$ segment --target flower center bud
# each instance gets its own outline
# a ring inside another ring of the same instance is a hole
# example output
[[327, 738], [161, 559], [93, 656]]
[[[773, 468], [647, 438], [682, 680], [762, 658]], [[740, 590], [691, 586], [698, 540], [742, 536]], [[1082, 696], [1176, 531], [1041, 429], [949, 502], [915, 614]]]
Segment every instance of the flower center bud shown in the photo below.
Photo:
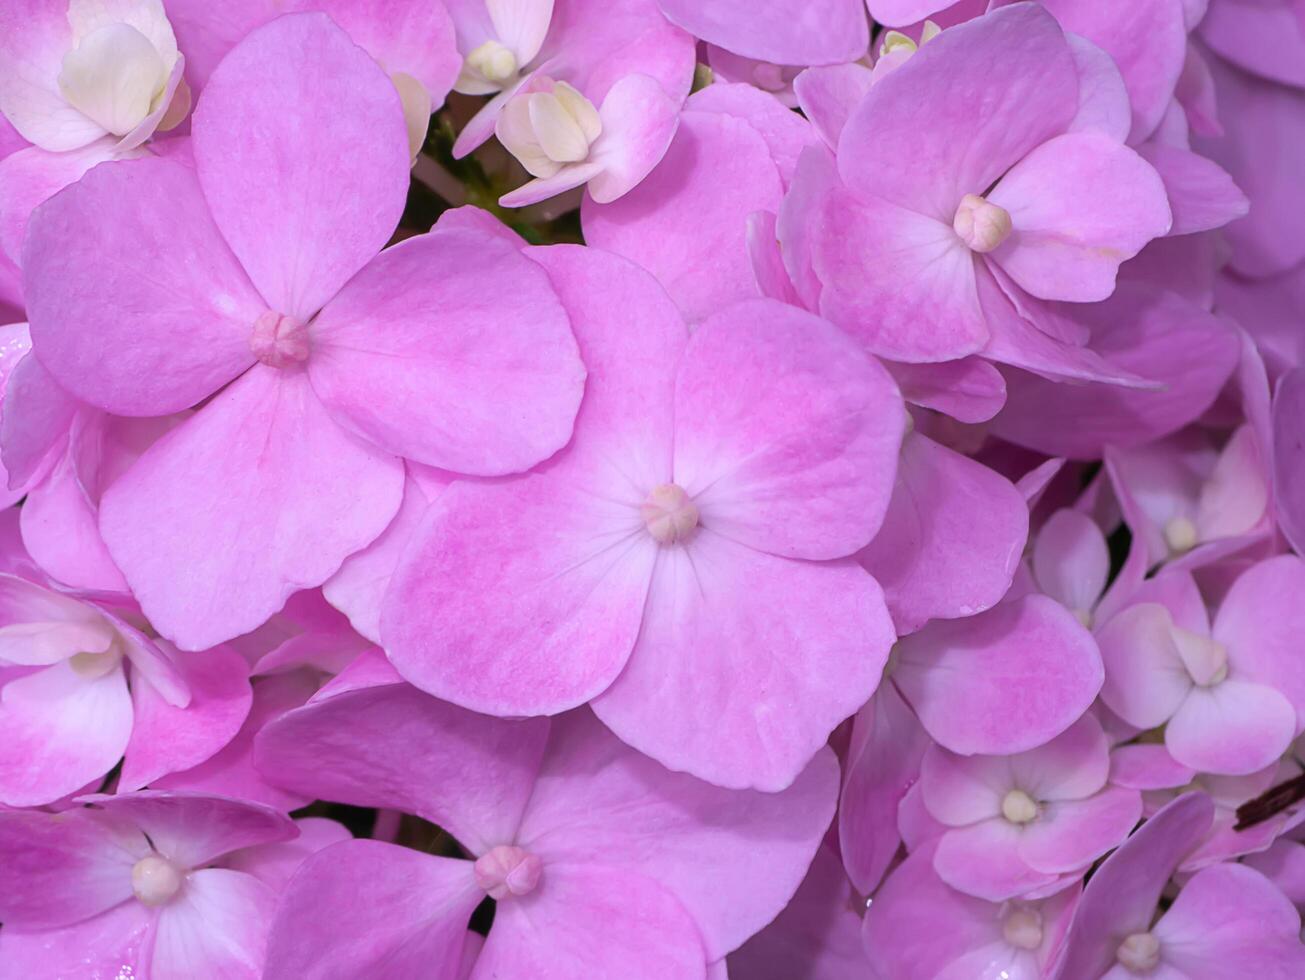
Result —
[[981, 253], [991, 252], [1001, 245], [1011, 233], [1012, 223], [1009, 213], [1004, 209], [974, 194], [967, 194], [962, 200], [956, 212], [953, 222], [954, 231], [971, 250]]
[[1127, 937], [1117, 948], [1116, 955], [1118, 962], [1135, 973], [1144, 973], [1155, 969], [1160, 963], [1160, 942], [1150, 933], [1136, 933]]
[[1028, 824], [1037, 818], [1039, 812], [1037, 803], [1025, 791], [1018, 789], [1011, 789], [1002, 800], [1001, 809], [1003, 817], [1008, 821], [1015, 824]]
[[163, 905], [172, 899], [180, 889], [184, 881], [184, 872], [158, 854], [150, 854], [137, 862], [133, 867], [131, 873], [132, 890], [138, 900], [145, 905], [153, 907]]
[[1043, 937], [1042, 917], [1036, 909], [1020, 907], [1013, 910], [1006, 917], [1003, 923], [1003, 937], [1008, 944], [1017, 948], [1027, 950], [1036, 950], [1042, 945]]
[[490, 39], [486, 41], [470, 52], [465, 59], [467, 68], [492, 83], [499, 84], [515, 77], [519, 67], [516, 56], [513, 51], [497, 40]]
[[1193, 682], [1200, 687], [1214, 687], [1226, 680], [1228, 673], [1228, 661], [1227, 648], [1211, 638], [1174, 626], [1172, 630], [1172, 637], [1185, 667]]
[[306, 325], [296, 318], [268, 310], [261, 314], [255, 322], [249, 343], [251, 351], [256, 359], [267, 366], [279, 369], [305, 361], [309, 353], [309, 339]]
[[519, 94], [509, 101], [501, 113], [496, 131], [500, 141], [522, 164], [532, 176], [542, 178], [553, 177], [564, 165], [587, 160], [592, 143], [602, 134], [602, 124], [597, 109], [584, 95], [567, 83], [540, 79], [542, 90]]
[[1177, 555], [1182, 554], [1192, 549], [1198, 542], [1198, 534], [1196, 526], [1191, 519], [1180, 515], [1169, 520], [1166, 524], [1163, 531], [1165, 540], [1172, 554]]
[[641, 506], [640, 513], [647, 529], [653, 538], [661, 544], [673, 544], [687, 539], [695, 531], [699, 521], [699, 511], [685, 490], [674, 483], [667, 483], [654, 488]]
[[477, 859], [472, 869], [477, 885], [496, 901], [528, 894], [536, 888], [542, 873], [542, 863], [539, 857], [513, 845], [498, 845]]

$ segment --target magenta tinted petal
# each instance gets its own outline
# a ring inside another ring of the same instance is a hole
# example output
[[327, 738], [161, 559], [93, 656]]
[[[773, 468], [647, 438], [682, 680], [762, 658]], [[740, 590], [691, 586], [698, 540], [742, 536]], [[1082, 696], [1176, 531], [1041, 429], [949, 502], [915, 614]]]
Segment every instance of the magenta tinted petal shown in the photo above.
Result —
[[950, 829], [940, 839], [934, 857], [934, 868], [940, 878], [950, 886], [967, 894], [993, 902], [999, 902], [1037, 890], [1055, 882], [1058, 875], [1036, 870], [1025, 863], [1019, 852], [1022, 836], [1021, 828], [997, 817], [967, 827]]
[[309, 328], [313, 350], [307, 365], [313, 389], [340, 423], [395, 454], [456, 472], [493, 475], [524, 470], [553, 454], [568, 441], [586, 377], [566, 316], [546, 276], [515, 247], [482, 235], [459, 231], [435, 231], [387, 249], [330, 302]]
[[272, 922], [266, 972], [268, 980], [297, 980], [302, 977], [344, 978], [381, 973], [388, 976], [456, 980], [469, 916], [485, 894], [476, 886], [470, 862], [434, 856], [379, 841], [359, 840], [335, 844], [308, 858], [287, 886]]
[[[317, 400], [302, 372], [285, 372], [259, 365], [181, 426], [162, 438], [105, 494], [101, 509], [101, 530], [110, 550], [154, 626], [184, 649], [203, 649], [260, 626], [298, 589], [315, 586], [335, 572], [344, 558], [381, 534], [400, 504], [403, 476], [402, 463], [339, 429]], [[177, 578], [178, 567], [189, 569], [186, 578]]]
[[1180, 235], [1219, 228], [1248, 213], [1249, 203], [1246, 197], [1222, 168], [1204, 157], [1183, 149], [1153, 142], [1142, 146], [1138, 152], [1156, 169], [1164, 183], [1173, 215], [1173, 224], [1169, 234]]
[[1273, 402], [1274, 471], [1273, 482], [1279, 522], [1283, 532], [1299, 552], [1305, 547], [1305, 370], [1298, 369], [1287, 373], [1279, 380]]
[[1028, 507], [1012, 483], [987, 467], [916, 432], [905, 438], [898, 466], [898, 477], [880, 532], [856, 557], [882, 585], [899, 634], [912, 633], [933, 618], [952, 619], [971, 615], [991, 607], [1007, 593], [1028, 533]]
[[1166, 726], [1165, 744], [1178, 762], [1201, 771], [1225, 774], [1247, 774], [1263, 769], [1280, 757], [1290, 743], [1296, 729], [1296, 713], [1291, 704], [1281, 693], [1270, 687], [1230, 678], [1211, 688], [1194, 688]]
[[659, 0], [660, 8], [670, 20], [699, 38], [746, 57], [787, 65], [831, 64], [857, 60], [865, 54], [869, 43], [869, 27], [863, 3], [859, 0], [784, 0], [760, 8], [740, 0], [705, 5], [691, 0]]
[[[514, 838], [537, 772], [548, 731], [546, 720], [510, 721], [479, 715], [437, 700], [403, 684], [386, 684], [338, 694], [298, 709], [271, 723], [258, 737], [256, 755], [259, 768], [271, 780], [313, 796], [359, 806], [389, 808], [423, 815], [444, 827], [476, 855]], [[368, 739], [357, 738], [360, 731], [375, 733]]]
[[[410, 161], [406, 131], [397, 91], [380, 67], [324, 14], [304, 14], [281, 18], [252, 32], [226, 56], [210, 78], [193, 117], [196, 170], [218, 227], [268, 305], [276, 312], [306, 321], [382, 248], [396, 226], [406, 197]], [[339, 187], [354, 188], [342, 197]]]
[[1293, 555], [1282, 555], [1254, 565], [1239, 577], [1225, 596], [1214, 623], [1212, 636], [1227, 648], [1230, 663], [1239, 678], [1271, 686], [1283, 693], [1296, 710], [1298, 727], [1305, 718], [1305, 672], [1297, 652], [1305, 611], [1298, 599], [1305, 585], [1305, 561]]
[[935, 621], [919, 632], [899, 641], [894, 679], [930, 734], [941, 744], [955, 752], [1004, 754], [1028, 749], [1041, 744], [1068, 728], [1092, 703], [1104, 680], [1100, 655], [1091, 636], [1067, 610], [1047, 597], [1031, 595], [964, 620]]
[[[148, 969], [149, 940], [153, 931], [153, 916], [145, 906], [135, 901], [124, 901], [106, 911], [61, 928], [22, 931], [20, 927], [11, 926], [0, 932], [0, 969], [15, 976], [75, 976], [79, 971], [98, 970], [105, 976], [116, 976], [125, 969], [142, 976]], [[121, 871], [130, 878], [130, 866]]]
[[1032, 867], [1048, 873], [1076, 872], [1122, 842], [1139, 822], [1143, 811], [1141, 793], [1136, 790], [1111, 786], [1085, 799], [1055, 802], [1045, 806], [1037, 819], [1025, 828], [1019, 844], [1019, 855]]
[[769, 300], [755, 300], [721, 312], [702, 323], [689, 342], [676, 379], [674, 481], [694, 498], [703, 526], [742, 544], [787, 557], [815, 559], [841, 558], [864, 546], [877, 531], [887, 506], [906, 417], [896, 386], [885, 370], [830, 324], [800, 310]]
[[727, 787], [781, 791], [795, 779], [838, 723], [855, 712], [873, 693], [894, 635], [879, 585], [858, 565], [848, 560], [819, 563], [790, 560], [758, 552], [704, 529], [687, 545], [661, 549], [637, 644], [622, 675], [592, 703], [598, 716], [626, 742], [667, 766]]
[[182, 976], [200, 978], [249, 975], [259, 975], [262, 969], [270, 920], [277, 903], [277, 896], [267, 885], [250, 875], [226, 869], [206, 868], [189, 873], [181, 893], [159, 911], [153, 938], [152, 974], [159, 976]]
[[[160, 415], [186, 408], [212, 393], [255, 361], [247, 341], [263, 305], [215, 226], [192, 170], [158, 158], [105, 164], [51, 199], [32, 217], [25, 250], [26, 294], [33, 341], [43, 364], [67, 390], [95, 405], [124, 415]], [[104, 255], [116, 256], [113, 263], [100, 261]], [[137, 311], [123, 318], [122, 309]], [[99, 339], [87, 345], [88, 334]]]

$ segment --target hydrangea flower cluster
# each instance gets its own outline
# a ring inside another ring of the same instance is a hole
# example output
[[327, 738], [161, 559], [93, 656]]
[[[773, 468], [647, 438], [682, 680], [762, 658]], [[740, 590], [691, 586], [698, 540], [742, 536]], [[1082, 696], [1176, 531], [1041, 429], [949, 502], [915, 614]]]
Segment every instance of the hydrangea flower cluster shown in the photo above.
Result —
[[57, 980], [1206, 980], [1305, 978], [1305, 5], [1278, 0], [3, 0], [0, 40], [0, 976]]

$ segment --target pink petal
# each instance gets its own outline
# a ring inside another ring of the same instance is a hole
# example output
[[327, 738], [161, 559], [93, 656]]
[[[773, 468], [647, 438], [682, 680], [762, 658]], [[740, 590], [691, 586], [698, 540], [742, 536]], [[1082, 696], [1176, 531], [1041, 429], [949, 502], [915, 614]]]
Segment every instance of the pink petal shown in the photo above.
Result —
[[182, 709], [170, 705], [141, 674], [134, 675], [132, 691], [134, 724], [118, 786], [118, 792], [131, 791], [147, 785], [166, 773], [190, 769], [214, 755], [236, 735], [249, 712], [252, 701], [252, 692], [247, 678], [248, 668], [242, 657], [227, 648], [218, 647], [208, 651], [178, 655], [175, 662], [185, 679], [191, 695], [190, 703]]
[[[276, 312], [306, 321], [382, 248], [396, 226], [406, 198], [410, 159], [405, 125], [397, 91], [382, 69], [323, 14], [304, 14], [279, 19], [250, 33], [226, 56], [210, 78], [193, 117], [193, 145], [198, 175], [217, 225], [267, 303]], [[341, 186], [353, 188], [347, 196], [338, 193]]]
[[[778, 208], [783, 193], [779, 175], [768, 148], [756, 129], [744, 120], [724, 114], [686, 111], [664, 159], [639, 186], [611, 204], [599, 205], [587, 199], [582, 208], [582, 221], [587, 243], [628, 257], [653, 273], [690, 321], [698, 321], [729, 303], [758, 295], [745, 245], [746, 219], [753, 211]], [[695, 233], [685, 237], [682, 229], [692, 220]]]
[[328, 601], [347, 615], [353, 628], [374, 643], [380, 643], [380, 618], [384, 597], [403, 551], [414, 535], [431, 502], [439, 496], [452, 480], [441, 471], [411, 463], [407, 465], [403, 499], [398, 512], [386, 530], [366, 548], [347, 558], [338, 572], [323, 584], [322, 591]]
[[556, 460], [521, 480], [494, 486], [454, 486], [437, 502], [396, 572], [382, 615], [381, 631], [388, 653], [404, 676], [424, 689], [473, 709], [511, 714], [552, 713], [581, 704], [607, 687], [620, 671], [636, 638], [657, 547], [640, 519], [639, 508], [649, 491], [671, 479], [673, 373], [687, 335], [681, 318], [656, 281], [626, 261], [598, 250], [567, 247], [533, 253], [559, 290], [590, 373], [571, 444]]
[[1040, 745], [1066, 729], [1086, 710], [1102, 686], [1103, 674], [1100, 657], [1090, 635], [1067, 610], [1047, 597], [1030, 595], [967, 619], [933, 622], [919, 632], [900, 640], [897, 649], [899, 662], [892, 676], [930, 734], [942, 745], [957, 753], [1007, 754]]
[[[873, 87], [849, 119], [839, 143], [838, 167], [847, 185], [864, 198], [872, 195], [945, 224], [948, 231], [960, 199], [967, 194], [981, 194], [1030, 152], [1066, 128], [1076, 112], [1078, 83], [1073, 57], [1056, 22], [1038, 5], [999, 11], [949, 30], [925, 45], [902, 66]], [[929, 106], [928, 125], [921, 125], [921, 105]], [[968, 252], [953, 234], [958, 249]]]
[[1200, 38], [1215, 52], [1247, 71], [1298, 88], [1305, 87], [1305, 28], [1298, 7], [1293, 9], [1291, 4], [1266, 3], [1261, 0], [1220, 0], [1212, 5], [1200, 24]]
[[1239, 577], [1225, 596], [1214, 623], [1213, 637], [1225, 645], [1235, 674], [1242, 679], [1268, 685], [1282, 692], [1296, 709], [1298, 726], [1305, 722], [1305, 666], [1300, 663], [1299, 642], [1305, 626], [1305, 610], [1300, 603], [1301, 589], [1305, 587], [1305, 561], [1293, 555], [1282, 555], [1254, 565]]
[[[18, 977], [97, 975], [116, 978], [126, 972], [127, 977], [147, 975], [147, 961], [154, 924], [153, 913], [140, 903], [130, 899], [102, 913], [63, 928], [22, 931], [12, 925], [0, 932], [0, 971]], [[130, 867], [121, 870], [129, 882]]]
[[1092, 327], [1091, 347], [1116, 367], [1161, 385], [1158, 389], [1137, 389], [1105, 384], [1067, 385], [1026, 373], [1012, 373], [1007, 379], [1007, 408], [994, 422], [993, 431], [1011, 441], [1044, 452], [1084, 459], [1100, 458], [1107, 444], [1127, 449], [1166, 436], [1199, 417], [1212, 404], [1236, 364], [1237, 337], [1226, 323], [1174, 293], [1124, 281], [1108, 301], [1073, 308], [1073, 318]]
[[623, 674], [592, 703], [597, 714], [624, 741], [672, 769], [687, 771], [720, 786], [778, 791], [790, 785], [838, 724], [872, 695], [895, 634], [877, 583], [852, 561], [812, 563], [780, 558], [750, 549], [704, 528], [689, 544], [660, 550], [640, 636]]
[[1265, 876], [1249, 868], [1231, 863], [1211, 867], [1198, 872], [1184, 887], [1153, 931], [1160, 943], [1164, 960], [1191, 977], [1213, 980], [1239, 980], [1245, 976], [1287, 977], [1300, 975], [1305, 969], [1305, 948], [1299, 939], [1300, 917], [1290, 901]]
[[86, 676], [66, 660], [6, 683], [0, 693], [0, 801], [11, 806], [29, 806], [51, 803], [102, 777], [121, 759], [132, 729], [132, 706], [121, 665], [115, 665], [99, 676]]
[[1192, 768], [1213, 773], [1244, 774], [1257, 771], [1272, 763], [1287, 749], [1296, 731], [1296, 713], [1288, 700], [1273, 688], [1232, 677], [1211, 688], [1194, 688], [1168, 722], [1164, 742], [1177, 761]]
[[704, 321], [689, 342], [676, 382], [674, 480], [694, 498], [703, 526], [744, 545], [788, 557], [820, 560], [845, 556], [864, 546], [878, 529], [887, 507], [906, 418], [896, 386], [880, 365], [824, 320], [771, 300], [756, 300], [735, 306]]
[[1154, 131], [1170, 101], [1184, 62], [1186, 47], [1186, 29], [1181, 5], [1167, 0], [1146, 0], [1140, 3], [1112, 0], [1086, 5], [1070, 0], [1051, 0], [1044, 4], [1057, 18], [1064, 29], [1087, 38], [1110, 54], [1120, 69], [1134, 108], [1130, 142], [1139, 142]]
[[433, 856], [378, 841], [358, 840], [338, 843], [308, 858], [286, 888], [271, 927], [266, 973], [267, 980], [298, 980], [304, 976], [343, 977], [377, 976], [455, 980], [470, 916], [485, 894], [476, 885], [469, 862]]
[[72, 46], [72, 34], [65, 6], [40, 0], [16, 0], [0, 9], [0, 112], [26, 140], [52, 151], [75, 150], [104, 135], [104, 130], [66, 102], [57, 85], [63, 57]]
[[873, 77], [871, 70], [858, 62], [833, 66], [810, 68], [798, 75], [793, 84], [794, 91], [804, 113], [826, 144], [836, 151], [841, 133], [852, 113], [870, 89]]
[[992, 256], [1021, 287], [1040, 298], [1083, 302], [1105, 300], [1113, 291], [1119, 264], [1137, 254], [1147, 242], [1168, 232], [1172, 221], [1163, 183], [1154, 169], [1138, 154], [1100, 133], [1080, 132], [1057, 137], [1039, 146], [1003, 176], [987, 200], [1009, 212], [1015, 230]]
[[[255, 362], [247, 338], [263, 305], [214, 225], [194, 173], [178, 163], [152, 158], [101, 165], [41, 207], [30, 222], [25, 258], [26, 295], [33, 340], [43, 364], [68, 391], [97, 406], [123, 415], [163, 415], [185, 408], [206, 397]], [[85, 343], [88, 334], [98, 338], [95, 344]], [[119, 313], [126, 308], [135, 312], [128, 318]]]
[[616, 871], [586, 863], [556, 863], [545, 868], [545, 879], [537, 893], [501, 903], [487, 939], [469, 980], [493, 980], [500, 977], [529, 977], [533, 980], [566, 980], [585, 975], [619, 977], [631, 980], [706, 980], [706, 959], [701, 939], [692, 917], [676, 899], [653, 879], [625, 870]]
[[319, 682], [311, 671], [294, 671], [287, 674], [258, 678], [253, 682], [253, 701], [249, 712], [239, 732], [210, 758], [190, 769], [165, 775], [153, 781], [153, 788], [225, 796], [288, 810], [306, 806], [312, 799], [287, 790], [266, 777], [256, 768], [254, 758], [254, 740], [265, 724], [302, 705], [317, 691]]
[[961, 422], [974, 423], [990, 421], [1000, 411], [1006, 401], [1006, 382], [1000, 372], [990, 363], [974, 356], [958, 360], [932, 364], [889, 363], [885, 365], [896, 380], [904, 397], [908, 402], [946, 414]]
[[132, 897], [131, 868], [150, 848], [142, 835], [111, 825], [86, 809], [76, 808], [60, 814], [31, 810], [0, 810], [0, 874], [4, 883], [0, 893], [0, 913], [9, 929], [46, 928], [74, 923], [99, 914]]
[[[474, 714], [428, 696], [404, 684], [388, 684], [334, 695], [293, 711], [267, 726], [257, 740], [258, 767], [268, 778], [313, 797], [421, 814], [444, 827], [476, 855], [514, 838], [536, 774], [548, 730], [546, 720], [510, 721]], [[360, 730], [372, 733], [365, 741], [355, 736]]]
[[[908, 362], [950, 360], [981, 350], [988, 337], [988, 328], [979, 305], [974, 274], [975, 259], [946, 222], [906, 209], [877, 196], [859, 200], [843, 187], [829, 193], [807, 219], [813, 223], [812, 267], [824, 287], [819, 300], [820, 312], [880, 356]], [[803, 181], [800, 170], [795, 187]]]
[[946, 12], [949, 7], [957, 5], [955, 0], [867, 0], [867, 6], [872, 17], [876, 23], [890, 27], [908, 27], [924, 20], [934, 14]]
[[589, 196], [599, 203], [609, 203], [621, 197], [640, 183], [661, 161], [673, 139], [678, 125], [680, 104], [667, 94], [656, 79], [643, 74], [633, 74], [620, 79], [610, 88], [599, 109], [604, 130], [591, 149], [591, 160], [604, 168], [588, 181]]
[[1090, 797], [1105, 786], [1109, 771], [1109, 741], [1099, 722], [1090, 714], [1085, 714], [1060, 735], [1043, 745], [1009, 758], [1014, 783], [1040, 801], [1072, 801]]
[[136, 826], [147, 835], [153, 850], [182, 866], [196, 868], [212, 862], [228, 852], [257, 844], [289, 840], [298, 832], [290, 818], [269, 807], [217, 796], [144, 790], [129, 794], [81, 797], [81, 802], [91, 803], [113, 820]]
[[1260, 872], [1268, 878], [1296, 905], [1305, 904], [1305, 845], [1292, 840], [1278, 839], [1267, 851], [1247, 856], [1242, 863]]
[[568, 441], [586, 377], [565, 313], [545, 275], [514, 246], [471, 232], [438, 230], [389, 248], [348, 284], [310, 326], [313, 350], [307, 366], [313, 389], [340, 423], [377, 445], [418, 462], [464, 473], [495, 475], [524, 470], [553, 454]]
[[916, 432], [905, 438], [898, 468], [898, 477], [883, 525], [873, 541], [856, 557], [882, 585], [899, 634], [914, 632], [933, 618], [953, 619], [975, 614], [996, 604], [1009, 589], [1028, 534], [1028, 507], [1012, 484], [994, 471]]
[[1295, 546], [1298, 553], [1305, 549], [1305, 424], [1305, 371], [1297, 369], [1288, 373], [1279, 380], [1273, 403], [1274, 457], [1273, 489], [1278, 511], [1278, 520], [1283, 533]]
[[1126, 141], [1132, 121], [1132, 111], [1127, 90], [1119, 70], [1112, 57], [1095, 44], [1078, 34], [1070, 33], [1065, 36], [1074, 57], [1079, 79], [1079, 107], [1068, 131], [1095, 130], [1103, 133], [1122, 143]]
[[257, 878], [278, 894], [282, 892], [294, 874], [307, 858], [333, 844], [352, 839], [352, 835], [348, 829], [334, 820], [322, 817], [303, 817], [294, 821], [301, 834], [290, 841], [254, 845], [226, 855], [222, 860], [222, 866]]
[[848, 876], [860, 893], [872, 893], [895, 858], [902, 840], [897, 825], [898, 807], [908, 788], [918, 779], [921, 760], [930, 740], [894, 684], [881, 684], [874, 696], [855, 718], [838, 811], [839, 847]]
[[829, 750], [822, 750], [789, 789], [777, 794], [720, 789], [681, 773], [673, 773], [633, 751], [603, 730], [587, 711], [558, 719], [517, 839], [543, 860], [545, 888], [553, 866], [601, 866], [635, 880], [644, 875], [660, 884], [693, 916], [710, 959], [721, 957], [763, 926], [785, 905], [802, 880], [833, 814], [838, 780], [836, 761]]
[[81, 404], [58, 385], [35, 356], [23, 356], [13, 368], [4, 384], [3, 407], [0, 417], [0, 451], [10, 484], [16, 488], [29, 485], [55, 465], [55, 459], [66, 445], [69, 433], [81, 409]]
[[1205, 794], [1189, 793], [1177, 798], [1145, 823], [1094, 872], [1080, 902], [1057, 975], [1064, 978], [1098, 977], [1113, 964], [1120, 937], [1148, 930], [1162, 892], [1180, 861], [1200, 840], [1210, 828], [1214, 808]]
[[1222, 168], [1204, 157], [1183, 149], [1153, 142], [1141, 146], [1139, 152], [1158, 172], [1164, 183], [1173, 215], [1172, 235], [1180, 235], [1219, 228], [1248, 213], [1249, 203], [1246, 197]]
[[[282, 372], [259, 364], [191, 419], [156, 443], [105, 495], [101, 507], [101, 531], [110, 550], [154, 626], [184, 649], [203, 649], [260, 626], [298, 589], [316, 586], [334, 573], [345, 557], [369, 543], [384, 530], [400, 504], [403, 475], [401, 462], [341, 431], [318, 402], [302, 372]], [[181, 566], [189, 571], [182, 579], [175, 572]]]
[[1018, 847], [1020, 856], [1029, 866], [1048, 873], [1064, 873], [1077, 872], [1122, 842], [1141, 819], [1143, 809], [1140, 791], [1110, 786], [1087, 798], [1054, 802], [1044, 806], [1037, 820], [1025, 827]]
[[1085, 515], [1072, 509], [1062, 508], [1051, 515], [1038, 532], [1033, 553], [1033, 571], [1042, 590], [1072, 611], [1090, 614], [1104, 591], [1110, 570], [1110, 557], [1105, 537], [1098, 525]]
[[997, 902], [1023, 895], [1056, 882], [1057, 874], [1037, 871], [1025, 863], [1020, 854], [1022, 829], [999, 817], [965, 827], [949, 829], [941, 838], [934, 856], [934, 868], [940, 878], [949, 885], [967, 894], [993, 902]]
[[191, 872], [177, 898], [160, 909], [153, 939], [152, 974], [208, 980], [261, 976], [270, 920], [276, 905], [276, 897], [269, 887], [252, 876], [231, 870], [210, 868]]
[[867, 964], [860, 936], [860, 919], [852, 908], [855, 900], [836, 855], [828, 848], [821, 847], [808, 875], [788, 906], [770, 925], [730, 955], [729, 962], [737, 975], [755, 980], [791, 980], [796, 976], [807, 980], [839, 980], [864, 974]]
[[722, 83], [718, 81], [693, 94], [686, 104], [686, 109], [727, 115], [742, 119], [749, 123], [764, 140], [785, 187], [791, 183], [799, 156], [804, 148], [816, 142], [809, 123], [787, 107], [774, 96], [751, 85]]
[[1009, 756], [959, 756], [933, 744], [923, 757], [918, 784], [922, 802], [931, 817], [947, 827], [962, 827], [1001, 817], [1003, 797], [1015, 786]]
[[1117, 747], [1111, 754], [1110, 780], [1113, 784], [1141, 790], [1170, 789], [1182, 787], [1192, 782], [1196, 775], [1195, 770], [1176, 762], [1163, 744], [1139, 743]]
[[1107, 675], [1101, 696], [1106, 705], [1128, 723], [1144, 729], [1161, 725], [1177, 711], [1191, 690], [1193, 683], [1182, 662], [1173, 635], [1173, 619], [1166, 608], [1154, 602], [1141, 602], [1112, 617], [1096, 634]]
[[701, 39], [742, 56], [787, 65], [834, 64], [856, 60], [865, 54], [869, 43], [869, 28], [864, 8], [860, 0], [784, 0], [760, 7], [741, 1], [706, 4], [689, 0], [659, 0], [659, 5], [668, 19]]

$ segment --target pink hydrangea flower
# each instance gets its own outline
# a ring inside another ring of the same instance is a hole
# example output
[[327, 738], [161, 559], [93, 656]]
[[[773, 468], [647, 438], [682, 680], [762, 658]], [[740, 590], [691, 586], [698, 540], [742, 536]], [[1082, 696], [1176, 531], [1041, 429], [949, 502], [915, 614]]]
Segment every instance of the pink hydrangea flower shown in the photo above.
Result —
[[919, 785], [925, 809], [945, 827], [934, 856], [934, 868], [947, 884], [968, 894], [996, 902], [1027, 895], [1047, 894], [1081, 877], [1093, 861], [1125, 839], [1143, 813], [1139, 791], [1109, 785], [1109, 744], [1100, 725], [1089, 713], [1044, 746], [1010, 756], [958, 756], [934, 745], [924, 754]]
[[[526, 468], [566, 442], [584, 377], [565, 318], [542, 272], [512, 250], [467, 234], [421, 236], [378, 254], [403, 209], [409, 157], [398, 94], [376, 63], [319, 13], [283, 17], [251, 34], [228, 55], [206, 86], [194, 122], [195, 169], [161, 158], [103, 166], [40, 209], [27, 250], [28, 298], [37, 355], [61, 384], [93, 405], [122, 415], [161, 416], [218, 395], [146, 453], [105, 492], [99, 522], [110, 552], [154, 625], [184, 648], [201, 648], [258, 627], [296, 588], [317, 585], [384, 530], [401, 503], [404, 456], [461, 471], [494, 474]], [[510, 295], [497, 289], [504, 277], [515, 282]], [[113, 310], [139, 310], [128, 323]], [[341, 181], [357, 191], [339, 198]]]
[[[1284, 752], [1301, 727], [1302, 688], [1296, 650], [1300, 615], [1295, 597], [1305, 581], [1305, 566], [1297, 556], [1283, 556], [1255, 565], [1239, 577], [1222, 602], [1211, 626], [1199, 597], [1178, 609], [1157, 601], [1141, 601], [1121, 611], [1101, 626], [1098, 636], [1107, 674], [1101, 698], [1122, 719], [1142, 730], [1165, 725], [1165, 744], [1176, 761], [1201, 771], [1240, 776], [1264, 768]], [[1188, 593], [1195, 593], [1195, 585], [1186, 579]]]
[[317, 822], [299, 844], [282, 844], [298, 836], [294, 822], [269, 808], [218, 797], [144, 792], [120, 796], [86, 797], [91, 805], [54, 814], [37, 811], [0, 811], [0, 879], [4, 880], [0, 908], [6, 926], [0, 934], [0, 968], [8, 976], [90, 975], [154, 977], [158, 980], [210, 980], [260, 977], [271, 916], [287, 870], [312, 851], [349, 835], [330, 821]]
[[870, 697], [894, 636], [878, 585], [850, 556], [874, 535], [886, 505], [906, 415], [888, 374], [831, 326], [804, 312], [762, 300], [733, 307], [704, 322], [692, 336], [658, 284], [628, 262], [592, 249], [556, 248], [534, 254], [562, 295], [591, 374], [573, 439], [566, 450], [526, 478], [492, 485], [458, 484], [443, 493], [398, 567], [382, 616], [381, 639], [400, 673], [423, 689], [470, 708], [503, 715], [552, 714], [591, 700], [598, 716], [622, 738], [665, 764], [727, 786], [782, 789], [799, 773], [836, 725]]
[[788, 790], [778, 794], [723, 790], [667, 770], [624, 746], [585, 711], [556, 719], [502, 720], [481, 716], [435, 700], [374, 666], [357, 675], [345, 674], [313, 702], [270, 726], [259, 738], [258, 760], [268, 775], [314, 796], [418, 814], [446, 828], [469, 853], [470, 861], [438, 857], [371, 840], [340, 844], [309, 860], [291, 882], [273, 928], [267, 977], [300, 977], [326, 965], [358, 975], [377, 968], [453, 977], [470, 912], [488, 895], [497, 901], [495, 920], [471, 976], [573, 977], [588, 972], [633, 978], [696, 977], [771, 919], [798, 887], [832, 815], [838, 773], [831, 753], [824, 749]]

